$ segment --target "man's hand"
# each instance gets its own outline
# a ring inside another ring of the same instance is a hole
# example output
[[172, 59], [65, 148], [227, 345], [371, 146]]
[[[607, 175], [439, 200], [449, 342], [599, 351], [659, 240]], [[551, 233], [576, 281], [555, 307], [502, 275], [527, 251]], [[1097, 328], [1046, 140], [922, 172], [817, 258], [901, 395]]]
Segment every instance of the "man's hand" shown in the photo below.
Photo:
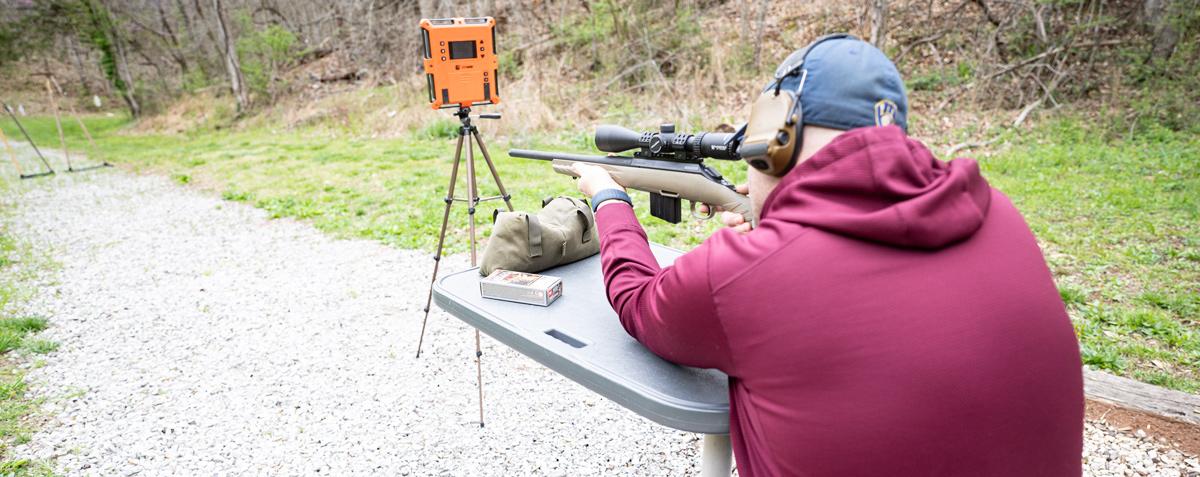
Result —
[[572, 169], [579, 178], [578, 185], [578, 190], [590, 199], [598, 192], [605, 189], [618, 189], [626, 192], [626, 189], [614, 181], [608, 172], [601, 167], [579, 162], [572, 164]]
[[[737, 232], [743, 234], [748, 233], [751, 229], [751, 224], [746, 221], [745, 217], [741, 214], [725, 211], [721, 206], [711, 206], [707, 204], [701, 204], [697, 207], [697, 211], [701, 214], [709, 214], [710, 207], [717, 212], [721, 212], [720, 220], [724, 225], [732, 228]], [[743, 184], [736, 187], [736, 192], [741, 194], [748, 195], [749, 191], [748, 184]]]

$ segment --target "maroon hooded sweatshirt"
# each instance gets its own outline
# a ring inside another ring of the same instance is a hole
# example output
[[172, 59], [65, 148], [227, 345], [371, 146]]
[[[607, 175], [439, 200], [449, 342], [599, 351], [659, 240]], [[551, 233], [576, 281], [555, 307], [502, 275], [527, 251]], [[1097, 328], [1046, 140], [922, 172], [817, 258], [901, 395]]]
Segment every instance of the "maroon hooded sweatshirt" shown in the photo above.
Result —
[[989, 186], [971, 159], [942, 162], [896, 126], [855, 129], [840, 136], [789, 173], [766, 200], [758, 227], [745, 235], [724, 228], [667, 267], [659, 268], [631, 206], [609, 203], [597, 213], [604, 276], [609, 299], [627, 332], [655, 353], [681, 365], [718, 369], [730, 375], [731, 436], [741, 476], [774, 475], [837, 476], [867, 475], [1080, 476], [1084, 406], [1080, 355], [1074, 331], [1033, 234], [1006, 196]]

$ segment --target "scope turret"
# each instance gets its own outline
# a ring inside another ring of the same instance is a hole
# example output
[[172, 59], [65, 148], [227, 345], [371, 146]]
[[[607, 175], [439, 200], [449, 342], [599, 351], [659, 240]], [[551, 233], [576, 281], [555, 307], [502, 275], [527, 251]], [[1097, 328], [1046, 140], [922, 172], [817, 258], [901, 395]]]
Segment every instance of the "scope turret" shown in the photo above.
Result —
[[633, 154], [638, 157], [657, 158], [674, 158], [680, 160], [695, 160], [706, 157], [715, 159], [736, 160], [741, 159], [731, 144], [734, 134], [724, 133], [676, 134], [674, 124], [663, 124], [658, 132], [644, 132], [640, 133], [618, 125], [602, 125], [598, 127], [595, 136], [596, 147], [601, 151], [617, 153], [637, 148], [641, 149]]

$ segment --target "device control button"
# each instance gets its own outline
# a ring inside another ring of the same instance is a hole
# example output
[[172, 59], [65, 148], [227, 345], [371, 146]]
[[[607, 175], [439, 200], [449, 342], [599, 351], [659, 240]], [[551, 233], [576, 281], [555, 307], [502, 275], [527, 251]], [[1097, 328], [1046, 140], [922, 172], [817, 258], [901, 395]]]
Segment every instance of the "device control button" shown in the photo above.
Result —
[[443, 42], [442, 40], [440, 43], [440, 46], [444, 46], [445, 44], [444, 40]]
[[484, 47], [480, 47], [480, 51], [485, 51], [485, 48]]
[[485, 72], [484, 71], [483, 76], [487, 77], [489, 75], [487, 74], [489, 73]]
[[446, 61], [446, 57], [442, 57], [441, 59], [442, 61]]
[[446, 53], [446, 50], [445, 49], [441, 49], [441, 53], [444, 53], [442, 54]]

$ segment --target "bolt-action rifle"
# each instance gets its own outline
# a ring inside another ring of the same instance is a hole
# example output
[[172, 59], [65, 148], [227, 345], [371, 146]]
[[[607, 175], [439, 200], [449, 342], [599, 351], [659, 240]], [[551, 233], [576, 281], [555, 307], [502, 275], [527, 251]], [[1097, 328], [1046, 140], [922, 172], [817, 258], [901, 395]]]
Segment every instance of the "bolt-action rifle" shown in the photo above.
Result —
[[602, 151], [615, 153], [637, 148], [632, 156], [597, 156], [515, 149], [508, 151], [512, 157], [552, 161], [554, 172], [578, 178], [571, 166], [577, 161], [605, 168], [614, 180], [623, 187], [649, 192], [651, 216], [673, 223], [679, 223], [682, 218], [682, 199], [690, 200], [692, 216], [702, 219], [712, 218], [714, 211], [710, 208], [707, 216], [698, 215], [696, 205], [700, 203], [719, 206], [728, 211], [751, 217], [751, 204], [748, 196], [735, 192], [735, 187], [718, 172], [703, 162], [704, 157], [727, 160], [740, 160], [733, 145], [734, 134], [724, 133], [675, 134], [673, 124], [662, 125], [660, 132], [639, 133], [620, 126], [604, 125], [599, 127], [595, 135], [596, 147]]

